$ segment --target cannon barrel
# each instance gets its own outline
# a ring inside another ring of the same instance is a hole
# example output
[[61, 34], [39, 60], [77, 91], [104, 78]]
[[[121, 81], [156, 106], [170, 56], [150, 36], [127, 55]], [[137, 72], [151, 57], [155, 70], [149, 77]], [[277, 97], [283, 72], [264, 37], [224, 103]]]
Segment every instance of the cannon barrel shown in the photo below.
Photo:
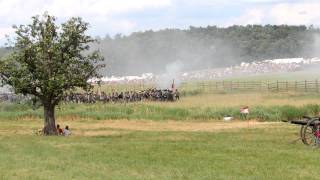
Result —
[[[292, 123], [291, 124], [303, 125], [307, 125], [309, 120], [293, 120], [288, 122]], [[310, 126], [312, 126], [316, 125], [320, 123], [319, 119], [317, 120], [316, 120], [310, 123]]]

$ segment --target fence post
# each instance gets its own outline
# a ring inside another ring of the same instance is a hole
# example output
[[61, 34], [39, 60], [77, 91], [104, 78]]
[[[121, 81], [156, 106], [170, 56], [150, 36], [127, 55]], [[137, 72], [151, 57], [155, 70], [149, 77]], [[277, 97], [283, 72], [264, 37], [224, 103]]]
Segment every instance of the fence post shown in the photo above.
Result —
[[277, 79], [277, 84], [276, 88], [277, 86], [277, 91], [279, 91], [279, 83]]
[[298, 90], [297, 81], [295, 79], [295, 90], [297, 93]]
[[316, 88], [316, 92], [319, 93], [318, 80], [317, 78], [316, 80], [316, 84], [315, 82]]
[[307, 80], [305, 80], [305, 92], [307, 92]]
[[205, 84], [203, 80], [202, 83], [202, 91], [205, 92]]
[[286, 90], [288, 93], [288, 81], [286, 81]]
[[261, 92], [262, 88], [262, 81], [260, 79], [260, 85], [259, 89]]

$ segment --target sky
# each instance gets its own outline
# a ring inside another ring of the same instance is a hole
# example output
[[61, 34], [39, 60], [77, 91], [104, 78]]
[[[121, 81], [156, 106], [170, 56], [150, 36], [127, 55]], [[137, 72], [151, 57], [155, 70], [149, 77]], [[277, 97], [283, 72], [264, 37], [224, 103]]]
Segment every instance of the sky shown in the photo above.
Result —
[[63, 22], [71, 17], [78, 16], [82, 17], [87, 22], [89, 22], [91, 27], [89, 31], [89, 35], [103, 37], [107, 35], [113, 36], [119, 33], [127, 35], [133, 32], [151, 30], [156, 30], [168, 28], [173, 28], [186, 29], [190, 26], [201, 26], [216, 25], [222, 27], [233, 25], [264, 24], [313, 25], [319, 28], [320, 22], [320, 0], [0, 0], [0, 45], [3, 45], [6, 41], [5, 35], [12, 36], [13, 32], [12, 25], [27, 24], [31, 22], [31, 17], [38, 14], [42, 14], [47, 11], [48, 13], [57, 17], [59, 22]]

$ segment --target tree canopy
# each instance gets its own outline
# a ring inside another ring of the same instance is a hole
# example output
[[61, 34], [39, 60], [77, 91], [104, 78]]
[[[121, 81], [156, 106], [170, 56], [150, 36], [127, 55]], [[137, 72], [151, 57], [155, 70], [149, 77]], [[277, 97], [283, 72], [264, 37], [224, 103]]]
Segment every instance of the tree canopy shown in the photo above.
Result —
[[41, 16], [36, 16], [32, 17], [32, 23], [27, 25], [14, 26], [16, 36], [14, 42], [12, 53], [4, 58], [0, 62], [0, 77], [3, 83], [9, 85], [14, 89], [15, 93], [28, 94], [38, 97], [41, 101], [44, 107], [45, 119], [44, 130], [45, 134], [56, 134], [54, 112], [54, 108], [60, 102], [65, 92], [79, 88], [88, 89], [92, 86], [86, 81], [90, 78], [95, 77], [99, 77], [98, 71], [102, 66], [103, 57], [97, 51], [89, 52], [90, 48], [89, 43], [96, 41], [86, 34], [89, 24], [85, 22], [79, 17], [75, 17], [60, 25], [56, 25], [56, 18], [45, 13]]

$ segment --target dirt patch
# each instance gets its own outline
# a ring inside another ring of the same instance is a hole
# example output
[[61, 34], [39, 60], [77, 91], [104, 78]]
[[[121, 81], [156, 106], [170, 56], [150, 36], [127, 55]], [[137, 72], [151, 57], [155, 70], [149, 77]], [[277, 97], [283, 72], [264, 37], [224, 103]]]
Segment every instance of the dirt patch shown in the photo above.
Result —
[[88, 129], [102, 128], [108, 128], [126, 130], [150, 131], [179, 131], [194, 132], [201, 131], [210, 132], [214, 131], [230, 129], [245, 128], [257, 128], [264, 127], [267, 125], [274, 124], [277, 122], [265, 122], [249, 121], [243, 122], [245, 121], [222, 122], [187, 122], [167, 121], [163, 122], [147, 121], [117, 120], [108, 120], [110, 121], [105, 121], [93, 124], [86, 125]]
[[[190, 121], [192, 122], [172, 121], [166, 121], [158, 122], [160, 121], [136, 120], [106, 120], [102, 121], [85, 121], [81, 122], [77, 121], [70, 121], [56, 122], [63, 127], [68, 124], [71, 129], [73, 136], [116, 136], [130, 133], [130, 131], [157, 131], [161, 132], [165, 131], [188, 132], [215, 132], [238, 129], [243, 128], [256, 128], [271, 127], [275, 124], [280, 124], [277, 122], [269, 122], [247, 121], [217, 122], [219, 121], [207, 122], [198, 122]], [[10, 124], [12, 125], [3, 124], [0, 130], [0, 136], [13, 135], [36, 135], [37, 128], [41, 127], [43, 125], [39, 122], [35, 122], [30, 125]], [[179, 137], [174, 137], [171, 139], [175, 140], [180, 139]]]

